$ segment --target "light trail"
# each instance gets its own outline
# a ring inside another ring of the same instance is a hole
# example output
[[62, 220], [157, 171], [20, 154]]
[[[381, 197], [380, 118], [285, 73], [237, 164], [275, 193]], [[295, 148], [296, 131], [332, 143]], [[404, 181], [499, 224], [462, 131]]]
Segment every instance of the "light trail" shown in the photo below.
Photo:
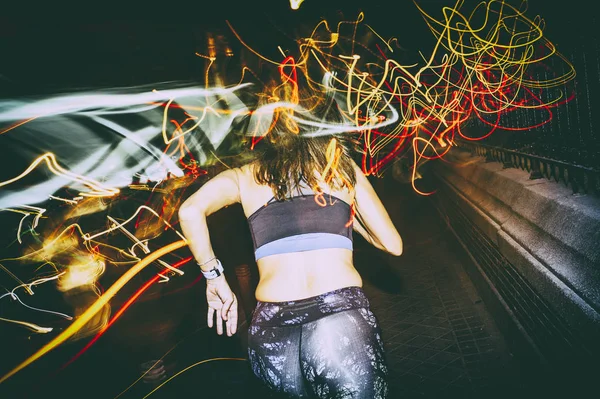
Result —
[[[15, 292], [17, 289], [24, 288], [30, 295], [34, 294], [32, 287], [38, 285], [57, 279], [65, 273], [63, 272], [54, 276], [38, 279], [30, 283], [23, 283], [15, 287], [10, 291], [0, 296], [0, 300], [5, 297], [9, 297], [17, 301], [22, 305], [32, 310], [39, 311], [44, 313], [55, 314], [68, 320], [72, 320], [71, 316], [58, 312], [33, 307], [23, 303]], [[33, 323], [24, 321], [4, 318], [0, 317], [0, 321], [12, 323], [24, 326], [37, 333], [48, 333], [54, 330], [50, 327], [43, 327]]]
[[[136, 251], [149, 255], [133, 267], [83, 314], [90, 318], [101, 309], [97, 303], [106, 302], [132, 277], [131, 273], [150, 258], [150, 241], [160, 239], [167, 230], [184, 246], [184, 236], [175, 229], [173, 220], [181, 192], [199, 177], [207, 174], [206, 165], [233, 166], [226, 156], [253, 147], [264, 138], [278, 140], [272, 129], [280, 119], [290, 132], [308, 137], [347, 135], [360, 146], [362, 172], [378, 177], [389, 164], [402, 158], [413, 162], [407, 173], [415, 193], [430, 195], [416, 187], [421, 164], [444, 157], [457, 142], [456, 138], [478, 141], [502, 130], [524, 130], [543, 126], [553, 119], [553, 110], [574, 98], [566, 88], [576, 75], [572, 65], [543, 34], [543, 20], [526, 16], [524, 11], [501, 0], [473, 3], [458, 0], [453, 7], [443, 7], [437, 16], [414, 2], [435, 40], [434, 48], [419, 52], [420, 62], [399, 63], [398, 39], [382, 37], [361, 12], [356, 19], [340, 21], [335, 26], [322, 19], [307, 37], [297, 39], [295, 49], [273, 42], [281, 57], [263, 56], [227, 21], [230, 30], [242, 46], [279, 81], [262, 82], [261, 74], [242, 64], [239, 79], [230, 87], [208, 87], [209, 73], [218, 74], [219, 56], [214, 37], [208, 55], [195, 54], [206, 60], [205, 87], [176, 87], [172, 84], [98, 92], [76, 93], [32, 101], [1, 100], [0, 123], [9, 123], [0, 133], [54, 151], [27, 157], [27, 169], [10, 180], [1, 181], [0, 210], [19, 214], [17, 242], [23, 246], [26, 237], [36, 241], [26, 254], [9, 260], [42, 262], [71, 275], [84, 259], [102, 262], [103, 267], [79, 274], [95, 281], [104, 270], [104, 262], [111, 265], [128, 264], [139, 260]], [[14, 369], [1, 382], [60, 344], [81, 327], [81, 316], [64, 332]], [[136, 197], [125, 188], [138, 192], [147, 191], [159, 201], [148, 200], [124, 221], [111, 212]], [[342, 177], [337, 170], [341, 153], [336, 140], [330, 141], [322, 174], [328, 181]], [[180, 274], [184, 272], [157, 257], [154, 261], [165, 268], [148, 283], [168, 283], [167, 270]], [[42, 162], [53, 175], [47, 180], [18, 190], [18, 186], [42, 171]], [[76, 219], [104, 211], [100, 219], [109, 221], [107, 226], [88, 226]], [[131, 248], [120, 248], [110, 242], [117, 231], [133, 242]], [[340, 121], [317, 114], [316, 110], [326, 106], [340, 114]], [[536, 120], [510, 122], [517, 112], [536, 113]], [[24, 283], [2, 263], [0, 268], [32, 295], [31, 286]], [[477, 132], [464, 128], [469, 121], [479, 121], [484, 128]], [[128, 307], [124, 307], [100, 330], [104, 332]], [[122, 121], [125, 117], [139, 120], [139, 126], [131, 127]], [[144, 285], [126, 304], [132, 304], [149, 285]], [[317, 195], [314, 200], [326, 206], [326, 198]], [[299, 8], [302, 0], [292, 0], [289, 6]], [[47, 221], [50, 234], [41, 229]], [[560, 64], [555, 72], [549, 64]], [[141, 217], [144, 210], [153, 216]]]
[[210, 362], [215, 361], [231, 360], [234, 361], [248, 361], [244, 358], [238, 358], [221, 357], [217, 358], [212, 358], [197, 362], [185, 368], [169, 378], [163, 382], [142, 398], [146, 399], [169, 382], [180, 375], [196, 366]]
[[[93, 339], [88, 342], [77, 354], [61, 367], [61, 370], [65, 368], [76, 360], [94, 344], [119, 318], [150, 286], [158, 281], [167, 271], [167, 269], [152, 278], [148, 281], [135, 292], [121, 307], [112, 317], [107, 324], [100, 329], [96, 334]], [[179, 270], [178, 268], [184, 264], [192, 260], [192, 257], [188, 257], [169, 267], [175, 270]]]
[[63, 168], [57, 163], [55, 155], [51, 153], [47, 153], [35, 159], [32, 163], [26, 170], [19, 175], [11, 179], [4, 181], [0, 181], [0, 187], [16, 182], [26, 176], [40, 164], [40, 163], [45, 162], [51, 172], [59, 176], [81, 183], [90, 189], [90, 191], [78, 193], [81, 196], [96, 196], [100, 197], [105, 196], [112, 196], [119, 193], [118, 189], [105, 186], [104, 184], [76, 173], [73, 173]]
[[125, 272], [116, 282], [73, 322], [70, 326], [24, 361], [0, 378], [0, 384], [8, 379], [41, 357], [55, 348], [78, 331], [80, 329], [97, 314], [119, 290], [132, 278], [149, 264], [164, 255], [186, 245], [185, 241], [177, 241], [161, 248], [146, 257], [134, 266]]

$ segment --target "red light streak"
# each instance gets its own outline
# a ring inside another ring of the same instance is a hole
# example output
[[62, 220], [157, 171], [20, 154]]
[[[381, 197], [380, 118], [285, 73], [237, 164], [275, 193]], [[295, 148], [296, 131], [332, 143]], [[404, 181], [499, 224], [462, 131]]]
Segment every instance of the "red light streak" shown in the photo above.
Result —
[[[127, 300], [108, 322], [88, 343], [84, 348], [83, 348], [59, 369], [62, 370], [75, 361], [95, 343], [118, 319], [150, 286], [158, 281], [162, 275], [164, 275], [170, 270], [165, 269], [153, 277], [142, 286]], [[190, 256], [170, 266], [177, 268], [192, 260], [193, 257]]]

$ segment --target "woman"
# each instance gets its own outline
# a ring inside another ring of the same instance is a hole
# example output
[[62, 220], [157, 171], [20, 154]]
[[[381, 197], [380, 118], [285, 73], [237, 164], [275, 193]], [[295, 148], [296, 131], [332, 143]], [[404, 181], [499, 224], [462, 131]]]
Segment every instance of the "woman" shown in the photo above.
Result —
[[262, 140], [263, 148], [255, 161], [242, 167], [225, 171], [213, 178], [182, 204], [179, 213], [181, 225], [192, 252], [207, 280], [208, 326], [213, 327], [215, 313], [217, 334], [222, 334], [224, 322], [228, 337], [237, 331], [237, 301], [222, 273], [223, 268], [211, 249], [206, 217], [224, 207], [240, 202], [250, 225], [260, 277], [255, 294], [258, 301], [249, 330], [248, 352], [253, 372], [271, 389], [294, 397], [345, 398], [382, 398], [386, 396], [387, 388], [383, 347], [377, 322], [361, 289], [362, 279], [353, 266], [352, 245], [352, 229], [376, 247], [397, 256], [402, 253], [402, 240], [370, 183], [352, 159], [339, 139], [321, 137], [309, 138], [289, 130], [284, 125], [273, 140], [266, 138]]

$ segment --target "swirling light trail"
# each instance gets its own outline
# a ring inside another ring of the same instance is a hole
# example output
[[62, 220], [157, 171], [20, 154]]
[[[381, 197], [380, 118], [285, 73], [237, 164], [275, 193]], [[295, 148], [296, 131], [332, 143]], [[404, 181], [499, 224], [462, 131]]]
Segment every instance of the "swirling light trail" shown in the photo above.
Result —
[[[21, 214], [16, 237], [20, 244], [25, 223], [30, 223], [32, 234], [50, 208], [41, 206], [47, 199], [74, 207], [64, 220], [67, 228], [57, 227], [53, 238], [42, 240], [43, 247], [17, 259], [51, 258], [65, 248], [76, 250], [75, 242], [62, 242], [77, 230], [90, 258], [117, 263], [102, 252], [106, 249], [115, 250], [130, 263], [139, 260], [136, 249], [149, 254], [148, 239], [124, 227], [137, 217], [134, 228], [138, 229], [144, 209], [165, 226], [151, 231], [154, 240], [164, 228], [183, 238], [170, 221], [177, 202], [163, 201], [158, 212], [146, 203], [122, 223], [108, 214], [109, 228], [84, 232], [78, 223], [70, 223], [76, 217], [107, 210], [106, 205], [90, 204], [89, 200], [121, 198], [124, 187], [169, 196], [172, 190], [153, 187], [147, 183], [172, 182], [176, 188], [184, 187], [205, 173], [199, 168], [211, 161], [227, 165], [221, 145], [238, 130], [245, 129], [245, 135], [251, 138], [251, 148], [269, 134], [275, 120], [287, 112], [286, 122], [290, 131], [309, 136], [349, 134], [360, 143], [362, 172], [377, 176], [393, 161], [411, 158], [410, 179], [415, 191], [427, 195], [415, 186], [420, 164], [443, 157], [457, 143], [456, 139], [480, 140], [501, 129], [525, 130], [543, 125], [552, 119], [552, 109], [574, 98], [566, 94], [565, 85], [575, 78], [575, 69], [543, 34], [543, 20], [525, 16], [525, 9], [518, 9], [501, 0], [492, 0], [475, 5], [470, 11], [463, 11], [466, 2], [460, 0], [452, 7], [444, 7], [437, 18], [415, 3], [436, 41], [429, 55], [421, 54], [422, 62], [404, 64], [394, 59], [398, 39], [386, 39], [364, 21], [365, 15], [361, 12], [354, 21], [341, 21], [333, 28], [325, 19], [316, 25], [309, 37], [298, 41], [297, 55], [279, 46], [282, 62], [257, 52], [227, 20], [227, 25], [243, 47], [267, 67], [274, 67], [282, 81], [274, 88], [266, 85], [248, 65], [242, 65], [240, 78], [233, 87], [208, 87], [209, 77], [219, 57], [213, 45], [208, 56], [195, 53], [209, 61], [204, 78], [207, 87], [170, 87], [164, 84], [157, 89], [137, 88], [126, 91], [65, 95], [32, 102], [0, 101], [0, 123], [11, 123], [0, 132], [25, 142], [37, 139], [58, 151], [37, 154], [26, 171], [0, 183], [0, 187], [12, 188], [44, 162], [56, 177], [20, 191], [2, 192], [0, 210]], [[99, 332], [89, 346], [154, 282], [167, 281], [166, 270], [181, 272], [159, 257], [186, 244], [181, 240], [153, 252], [131, 268], [61, 334], [0, 379], [4, 381], [78, 332], [138, 271], [155, 260], [165, 268], [140, 288]], [[524, 126], [510, 125], [511, 112], [544, 110], [546, 119]], [[313, 114], [316, 105], [332, 102], [344, 121], [334, 123]], [[335, 139], [330, 142], [324, 175], [334, 178], [339, 154]], [[120, 231], [134, 243], [128, 251], [109, 245], [110, 232]], [[548, 72], [547, 62], [552, 58], [562, 63], [567, 72], [541, 78], [539, 71]], [[463, 130], [469, 120], [478, 120], [490, 128], [475, 135]], [[143, 127], [130, 128], [119, 118], [134, 115], [143, 120]], [[97, 132], [108, 130], [114, 139], [112, 144]], [[0, 264], [0, 268], [28, 289], [12, 272]], [[58, 192], [65, 188], [78, 191], [74, 196]], [[301, 93], [300, 85], [311, 93], [306, 99]], [[80, 119], [99, 128], [89, 128]], [[292, 8], [302, 1], [290, 2]]]
[[[38, 279], [30, 283], [24, 283], [15, 287], [10, 291], [0, 296], [0, 300], [5, 297], [10, 297], [14, 300], [16, 300], [24, 306], [34, 310], [58, 315], [65, 318], [65, 319], [72, 320], [71, 316], [58, 312], [30, 307], [22, 302], [15, 292], [18, 288], [24, 288], [31, 295], [33, 295], [32, 287], [38, 285], [58, 279], [63, 273], [54, 276]], [[1, 321], [22, 325], [37, 333], [48, 333], [54, 330], [52, 327], [42, 327], [34, 323], [0, 317]]]

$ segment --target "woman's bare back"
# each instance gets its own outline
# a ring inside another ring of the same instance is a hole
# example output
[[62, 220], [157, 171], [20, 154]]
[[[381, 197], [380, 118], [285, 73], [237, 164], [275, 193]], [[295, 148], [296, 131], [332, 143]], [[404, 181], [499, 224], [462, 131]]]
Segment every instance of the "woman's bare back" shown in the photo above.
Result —
[[[344, 287], [355, 286], [362, 286], [362, 281], [360, 276], [353, 266], [352, 251], [340, 248], [329, 248], [307, 251], [273, 255], [259, 259], [257, 263], [260, 275], [260, 279], [256, 292], [256, 298], [261, 301], [270, 302], [278, 302], [294, 300], [311, 297]], [[273, 198], [273, 191], [269, 186], [257, 184], [254, 178], [253, 165], [248, 165], [237, 170], [241, 204], [247, 218]], [[324, 193], [324, 199], [327, 200], [329, 194], [349, 204], [354, 202], [354, 192], [348, 191], [331, 191], [326, 184], [322, 181], [322, 189]]]

